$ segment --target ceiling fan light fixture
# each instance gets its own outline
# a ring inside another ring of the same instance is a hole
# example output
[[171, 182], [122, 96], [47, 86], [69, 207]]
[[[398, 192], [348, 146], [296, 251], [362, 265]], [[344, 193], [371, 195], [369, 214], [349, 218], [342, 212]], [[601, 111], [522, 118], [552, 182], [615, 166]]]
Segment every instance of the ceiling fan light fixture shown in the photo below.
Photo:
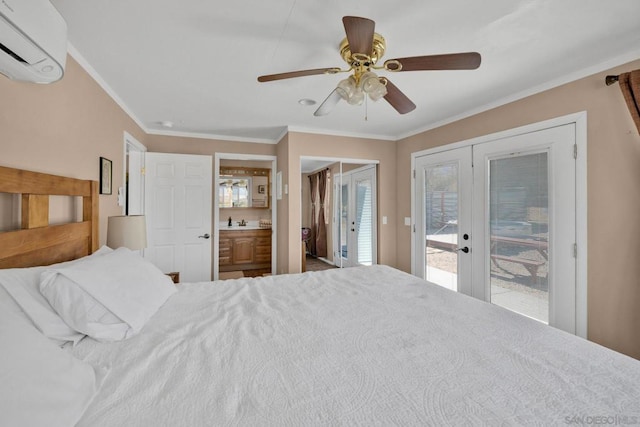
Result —
[[378, 82], [374, 89], [373, 89], [368, 92], [369, 98], [373, 101], [377, 101], [382, 98], [387, 94], [387, 90], [385, 85], [381, 83]]
[[353, 94], [347, 99], [347, 103], [351, 105], [360, 105], [363, 103], [365, 95], [364, 92], [360, 86], [357, 86]]
[[361, 75], [360, 80], [362, 86], [364, 91], [368, 93], [375, 83], [378, 82], [378, 77], [375, 73], [371, 71], [367, 71]]
[[356, 82], [354, 76], [349, 76], [348, 78], [340, 81], [337, 86], [336, 90], [340, 96], [348, 102], [355, 93], [356, 91]]
[[383, 97], [387, 94], [386, 86], [381, 82], [379, 77], [373, 72], [370, 71], [363, 74], [361, 78], [361, 82], [363, 90], [367, 93], [372, 101], [376, 101]]

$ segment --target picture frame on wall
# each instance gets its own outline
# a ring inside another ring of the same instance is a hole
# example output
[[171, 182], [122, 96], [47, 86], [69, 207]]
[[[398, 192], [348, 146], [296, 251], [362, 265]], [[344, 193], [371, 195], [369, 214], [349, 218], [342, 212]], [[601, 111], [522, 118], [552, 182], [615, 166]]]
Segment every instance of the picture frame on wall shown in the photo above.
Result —
[[100, 157], [100, 194], [112, 195], [112, 161], [103, 157]]

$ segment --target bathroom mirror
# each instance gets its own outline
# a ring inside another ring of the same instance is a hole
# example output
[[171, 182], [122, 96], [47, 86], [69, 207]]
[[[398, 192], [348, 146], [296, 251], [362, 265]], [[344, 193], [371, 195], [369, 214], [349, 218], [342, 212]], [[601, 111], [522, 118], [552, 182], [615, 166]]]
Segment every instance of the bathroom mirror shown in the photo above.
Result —
[[265, 208], [269, 208], [270, 182], [270, 169], [256, 168], [232, 167], [221, 167], [218, 185], [219, 205], [222, 208], [252, 208], [256, 209]]

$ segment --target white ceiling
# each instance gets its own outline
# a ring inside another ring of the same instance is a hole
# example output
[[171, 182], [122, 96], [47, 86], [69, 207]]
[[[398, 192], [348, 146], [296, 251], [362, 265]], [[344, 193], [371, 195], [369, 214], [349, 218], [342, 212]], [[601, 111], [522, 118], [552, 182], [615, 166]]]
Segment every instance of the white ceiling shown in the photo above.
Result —
[[[52, 0], [67, 22], [72, 53], [87, 67], [146, 131], [151, 133], [178, 134], [274, 143], [288, 130], [372, 137], [395, 140], [640, 57], [640, 0], [405, 0], [401, 1], [359, 0], [240, 0], [234, 1], [206, 0]], [[396, 73], [382, 72], [418, 106], [410, 114], [400, 115], [384, 100], [357, 107], [341, 102], [328, 117], [314, 117], [313, 112], [345, 75], [320, 75], [259, 84], [256, 76], [305, 69], [344, 66], [337, 47], [345, 35], [341, 19], [345, 15], [363, 16], [375, 20], [377, 32], [387, 39], [387, 51], [382, 60], [408, 56], [475, 51], [482, 54], [481, 68], [471, 71], [423, 71]], [[302, 106], [297, 102], [304, 97], [318, 101], [317, 106]], [[170, 131], [159, 124], [169, 120], [175, 125]]]

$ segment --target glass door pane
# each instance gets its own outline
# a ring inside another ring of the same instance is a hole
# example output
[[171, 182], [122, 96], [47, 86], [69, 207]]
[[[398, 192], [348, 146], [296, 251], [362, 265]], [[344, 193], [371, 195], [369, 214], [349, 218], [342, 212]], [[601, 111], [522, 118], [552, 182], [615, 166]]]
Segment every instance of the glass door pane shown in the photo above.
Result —
[[474, 214], [473, 227], [476, 241], [473, 252], [473, 285], [471, 295], [571, 333], [576, 333], [578, 315], [576, 295], [576, 160], [574, 156], [575, 130], [573, 123], [488, 141], [474, 146]]
[[362, 166], [356, 165], [355, 169], [349, 166], [349, 171], [345, 172], [338, 177], [340, 192], [339, 198], [340, 204], [337, 216], [339, 224], [338, 228], [339, 234], [336, 238], [339, 243], [335, 250], [340, 253], [341, 267], [349, 267], [361, 265], [372, 265], [377, 262], [376, 233], [376, 166]]
[[360, 178], [354, 176], [356, 197], [356, 218], [357, 264], [364, 265], [373, 265], [373, 241], [374, 237], [373, 216], [373, 186], [372, 179], [368, 177]]
[[416, 256], [413, 270], [415, 274], [431, 282], [455, 291], [471, 294], [471, 263], [472, 241], [471, 230], [472, 180], [471, 167], [472, 153], [471, 146], [432, 154], [416, 159], [416, 200], [414, 252]]
[[425, 262], [425, 279], [452, 290], [457, 291], [458, 273], [458, 216], [459, 209], [458, 196], [458, 182], [459, 170], [458, 163], [441, 164], [424, 168], [425, 233], [426, 237]]
[[489, 163], [489, 221], [490, 245], [490, 294], [491, 302], [545, 323], [549, 323], [549, 262], [548, 258], [549, 236], [549, 223], [548, 219], [549, 203], [548, 156], [545, 152], [492, 160]]
[[340, 248], [341, 266], [348, 266], [347, 259], [348, 261], [348, 253], [349, 221], [349, 181], [345, 182], [342, 176], [343, 182], [341, 188], [340, 222]]

